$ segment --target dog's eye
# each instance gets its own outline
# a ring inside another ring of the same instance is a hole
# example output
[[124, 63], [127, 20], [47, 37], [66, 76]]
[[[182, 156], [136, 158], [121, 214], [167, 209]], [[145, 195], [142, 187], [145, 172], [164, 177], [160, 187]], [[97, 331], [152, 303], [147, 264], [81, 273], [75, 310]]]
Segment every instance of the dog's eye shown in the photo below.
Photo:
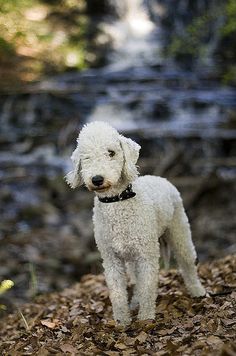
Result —
[[114, 157], [115, 153], [113, 150], [108, 150], [109, 156], [110, 157]]

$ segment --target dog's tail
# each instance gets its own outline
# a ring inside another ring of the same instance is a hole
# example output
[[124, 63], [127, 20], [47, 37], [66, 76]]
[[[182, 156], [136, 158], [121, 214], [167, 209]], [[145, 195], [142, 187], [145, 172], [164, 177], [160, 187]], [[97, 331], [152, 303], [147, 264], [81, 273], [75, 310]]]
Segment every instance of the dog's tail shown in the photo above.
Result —
[[169, 269], [170, 265], [171, 252], [170, 247], [168, 243], [164, 237], [163, 235], [160, 239], [160, 250], [163, 261], [164, 267], [167, 271]]

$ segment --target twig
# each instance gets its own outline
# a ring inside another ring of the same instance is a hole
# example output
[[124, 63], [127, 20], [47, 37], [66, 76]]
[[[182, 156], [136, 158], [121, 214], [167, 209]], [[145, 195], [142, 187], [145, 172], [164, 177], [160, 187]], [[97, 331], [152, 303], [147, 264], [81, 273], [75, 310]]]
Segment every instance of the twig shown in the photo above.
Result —
[[17, 308], [18, 312], [20, 315], [23, 321], [23, 323], [25, 327], [26, 331], [30, 331], [30, 328], [28, 323], [24, 316], [19, 308]]
[[236, 288], [234, 288], [227, 291], [225, 291], [214, 293], [210, 293], [209, 291], [209, 295], [212, 297], [218, 296], [222, 296], [230, 294], [234, 291], [236, 290]]
[[34, 265], [31, 263], [29, 263], [30, 280], [30, 292], [29, 290], [31, 297], [33, 297], [37, 294], [38, 290], [37, 274], [36, 276], [36, 274]]

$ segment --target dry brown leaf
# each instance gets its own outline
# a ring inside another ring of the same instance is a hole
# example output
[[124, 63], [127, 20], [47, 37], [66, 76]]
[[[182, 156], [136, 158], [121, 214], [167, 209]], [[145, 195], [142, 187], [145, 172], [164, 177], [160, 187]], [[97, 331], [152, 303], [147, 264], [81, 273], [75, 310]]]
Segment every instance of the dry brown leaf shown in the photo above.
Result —
[[157, 333], [163, 336], [167, 335], [171, 335], [177, 328], [177, 326], [175, 326], [169, 329], [166, 329], [158, 330]]
[[136, 354], [136, 350], [134, 348], [130, 348], [130, 349], [125, 350], [122, 352], [122, 356], [126, 356], [135, 355]]
[[218, 327], [217, 319], [215, 318], [210, 320], [207, 322], [207, 327], [209, 331], [213, 333], [216, 332], [216, 331]]
[[123, 343], [119, 342], [118, 342], [114, 345], [115, 347], [116, 348], [120, 350], [125, 350], [127, 347], [128, 346]]
[[59, 324], [56, 324], [56, 323], [49, 320], [41, 320], [41, 323], [42, 325], [47, 327], [51, 329], [53, 329]]
[[221, 320], [225, 326], [230, 326], [234, 324], [236, 324], [236, 318], [234, 319], [221, 319]]
[[106, 324], [106, 326], [113, 328], [117, 325], [116, 324], [115, 320], [108, 320]]
[[232, 299], [235, 300], [236, 300], [236, 291], [233, 291], [231, 294]]
[[135, 339], [139, 341], [140, 344], [141, 342], [141, 344], [145, 342], [148, 336], [148, 334], [146, 332], [142, 331]]
[[174, 343], [170, 340], [168, 340], [167, 343], [167, 348], [171, 353], [171, 355], [174, 355], [179, 346], [180, 345], [178, 345]]
[[206, 345], [205, 340], [197, 340], [196, 342], [195, 340], [193, 347], [194, 345], [194, 349], [198, 349], [198, 348], [202, 349], [205, 345], [205, 343]]
[[73, 345], [66, 343], [68, 344], [61, 345], [60, 348], [64, 353], [68, 352], [69, 353], [72, 355], [76, 355], [77, 351], [77, 350]]
[[127, 346], [133, 346], [135, 343], [135, 338], [133, 337], [127, 337], [129, 336], [125, 337], [124, 342]]
[[[224, 352], [224, 356], [233, 356], [236, 351], [232, 345], [236, 341], [235, 300], [235, 292], [202, 299], [194, 299], [188, 296], [186, 292], [182, 287], [182, 282], [175, 271], [170, 271], [165, 277], [160, 279], [160, 292], [157, 302], [157, 316], [155, 321], [135, 321], [127, 328], [116, 326], [112, 316], [112, 308], [109, 299], [101, 299], [100, 292], [105, 290], [104, 276], [89, 276], [65, 292], [52, 294], [48, 296], [40, 296], [35, 302], [22, 307], [22, 313], [31, 326], [31, 333], [24, 332], [19, 314], [15, 313], [0, 320], [0, 355], [19, 355], [27, 354], [44, 356], [54, 354], [126, 356], [133, 355], [176, 355], [180, 354], [197, 355], [212, 355]], [[200, 267], [200, 274], [204, 280], [204, 284], [211, 290], [217, 290], [227, 289], [227, 285], [232, 285], [234, 277], [233, 273], [236, 263], [236, 257], [230, 256], [223, 259]], [[212, 269], [217, 276], [213, 278]], [[178, 313], [182, 314], [181, 318], [177, 317]], [[168, 279], [168, 285], [164, 284]]]
[[217, 344], [222, 344], [223, 342], [219, 337], [212, 335], [207, 338], [207, 342], [210, 346], [212, 344], [219, 345]]
[[64, 333], [67, 333], [71, 331], [69, 330], [68, 329], [68, 328], [64, 326], [61, 326], [60, 330]]

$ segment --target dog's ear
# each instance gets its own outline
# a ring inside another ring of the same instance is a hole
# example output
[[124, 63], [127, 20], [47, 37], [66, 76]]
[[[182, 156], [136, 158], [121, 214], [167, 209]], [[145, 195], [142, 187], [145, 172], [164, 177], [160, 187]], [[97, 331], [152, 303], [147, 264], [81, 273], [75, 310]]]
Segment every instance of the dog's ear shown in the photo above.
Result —
[[73, 163], [73, 167], [74, 169], [68, 173], [65, 177], [65, 179], [68, 185], [73, 189], [79, 186], [83, 183], [81, 175], [81, 163], [79, 151], [79, 150], [78, 146], [73, 152], [71, 158], [71, 159]]
[[123, 150], [124, 156], [124, 164], [123, 171], [124, 175], [128, 178], [129, 181], [132, 181], [137, 177], [138, 173], [136, 165], [139, 155], [139, 153], [141, 146], [132, 140], [121, 135], [120, 136], [120, 140], [121, 146]]

